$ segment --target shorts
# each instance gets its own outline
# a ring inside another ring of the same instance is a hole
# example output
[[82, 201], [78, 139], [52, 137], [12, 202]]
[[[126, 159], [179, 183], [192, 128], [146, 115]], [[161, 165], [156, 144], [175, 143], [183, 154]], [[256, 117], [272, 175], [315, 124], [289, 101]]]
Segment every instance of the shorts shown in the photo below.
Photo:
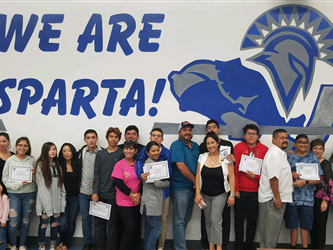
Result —
[[299, 227], [299, 225], [301, 229], [308, 230], [312, 230], [313, 220], [313, 206], [299, 205], [290, 205], [288, 204], [286, 208], [285, 217], [285, 225], [287, 229], [294, 229]]

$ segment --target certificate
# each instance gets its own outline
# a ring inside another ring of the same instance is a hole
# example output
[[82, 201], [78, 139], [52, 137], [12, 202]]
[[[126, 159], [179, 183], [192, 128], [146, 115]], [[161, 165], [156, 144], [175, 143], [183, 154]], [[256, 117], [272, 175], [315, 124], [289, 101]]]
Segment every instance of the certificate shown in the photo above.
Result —
[[246, 155], [242, 155], [241, 160], [239, 166], [239, 171], [241, 171], [245, 172], [250, 171], [254, 174], [256, 175], [260, 175], [262, 163], [262, 159], [251, 157]]
[[222, 161], [226, 163], [233, 163], [231, 162], [226, 159], [227, 155], [231, 153], [231, 147], [229, 146], [223, 146], [221, 145], [219, 149], [220, 155], [220, 161]]
[[147, 181], [145, 182], [153, 182], [156, 180], [161, 180], [166, 179], [170, 177], [169, 174], [168, 162], [166, 161], [161, 161], [157, 162], [144, 164], [144, 172], [148, 172], [151, 174], [147, 176]]
[[32, 182], [32, 171], [31, 171], [33, 167], [31, 166], [26, 166], [16, 165], [18, 166], [13, 165], [15, 166], [10, 166], [9, 173], [9, 181], [12, 182], [17, 182], [15, 181], [23, 182], [27, 181], [28, 182]]
[[100, 202], [98, 202], [90, 201], [90, 205], [89, 214], [103, 219], [109, 220], [110, 215], [111, 211], [111, 204]]
[[301, 174], [300, 179], [311, 180], [320, 180], [318, 170], [318, 164], [312, 164], [300, 163], [296, 163], [296, 172], [299, 174]]

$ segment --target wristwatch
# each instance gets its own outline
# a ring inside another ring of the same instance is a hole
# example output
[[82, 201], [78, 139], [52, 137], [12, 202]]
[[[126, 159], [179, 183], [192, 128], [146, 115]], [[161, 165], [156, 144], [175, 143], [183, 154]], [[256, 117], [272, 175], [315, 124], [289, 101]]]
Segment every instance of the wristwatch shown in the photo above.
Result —
[[309, 184], [309, 182], [310, 181], [306, 180], [306, 184]]
[[230, 196], [235, 197], [235, 194], [234, 193], [230, 193]]

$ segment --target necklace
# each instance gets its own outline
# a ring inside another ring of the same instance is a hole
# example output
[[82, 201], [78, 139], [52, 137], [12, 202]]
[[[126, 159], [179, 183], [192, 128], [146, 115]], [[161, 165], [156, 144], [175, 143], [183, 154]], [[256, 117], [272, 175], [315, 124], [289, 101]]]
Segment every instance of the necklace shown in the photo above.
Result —
[[213, 158], [213, 157], [210, 156], [210, 158], [212, 162], [213, 165], [215, 161], [218, 157], [218, 156]]

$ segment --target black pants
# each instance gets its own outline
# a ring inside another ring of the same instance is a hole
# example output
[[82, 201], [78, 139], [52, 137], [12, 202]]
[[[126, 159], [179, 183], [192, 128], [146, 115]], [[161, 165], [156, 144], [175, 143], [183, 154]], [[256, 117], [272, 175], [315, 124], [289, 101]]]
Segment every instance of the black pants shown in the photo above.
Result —
[[313, 227], [311, 231], [310, 230], [311, 240], [311, 248], [314, 249], [324, 249], [326, 240], [326, 228], [329, 211], [329, 205], [326, 210], [327, 211], [321, 212], [321, 205], [322, 199], [314, 198], [313, 215]]
[[118, 206], [118, 212], [122, 220], [124, 225], [124, 229], [120, 245], [120, 250], [135, 250], [140, 249], [141, 227], [141, 222], [140, 205], [135, 206], [131, 207]]
[[[222, 232], [223, 240], [222, 247], [224, 248], [228, 246], [229, 245], [230, 229], [230, 208], [227, 203], [227, 200], [222, 214]], [[209, 245], [206, 228], [205, 223], [204, 211], [202, 209], [201, 214], [201, 244], [202, 248], [204, 248], [209, 249]]]
[[112, 208], [111, 207], [111, 212], [109, 220], [107, 220], [97, 217], [95, 217], [94, 224], [96, 230], [97, 236], [97, 249], [100, 250], [114, 250], [116, 249], [117, 241], [117, 227], [118, 215], [116, 203], [115, 199], [101, 199], [100, 197], [99, 201], [106, 203], [111, 204]]
[[[256, 231], [257, 225], [257, 221], [259, 208], [258, 197], [258, 192], [248, 192], [240, 191], [240, 198], [235, 198], [235, 223], [236, 249], [250, 249], [248, 250], [254, 249], [253, 243]], [[247, 219], [246, 235], [245, 246], [244, 243], [244, 224], [245, 218]]]

